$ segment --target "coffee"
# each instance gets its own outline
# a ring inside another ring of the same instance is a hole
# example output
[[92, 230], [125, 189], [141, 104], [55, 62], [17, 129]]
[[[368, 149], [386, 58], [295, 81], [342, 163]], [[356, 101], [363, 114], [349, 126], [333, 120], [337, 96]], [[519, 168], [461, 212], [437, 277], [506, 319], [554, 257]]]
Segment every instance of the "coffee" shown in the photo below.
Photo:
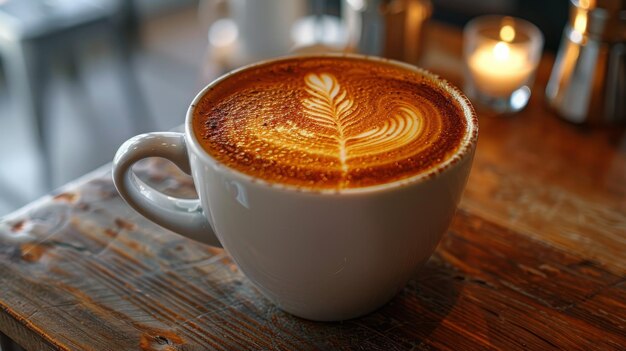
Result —
[[278, 183], [316, 190], [366, 187], [392, 182], [426, 172], [447, 161], [456, 153], [467, 133], [467, 120], [457, 96], [453, 96], [449, 87], [429, 75], [384, 62], [348, 57], [307, 57], [286, 59], [260, 65], [232, 74], [212, 87], [200, 100], [194, 110], [193, 129], [197, 139], [208, 154], [227, 166], [254, 177], [273, 183]]
[[[135, 209], [154, 222], [195, 240], [224, 247], [244, 274], [278, 307], [297, 316], [318, 321], [349, 320], [373, 311], [391, 299], [429, 258], [449, 226], [470, 173], [478, 135], [477, 119], [468, 100], [456, 89], [431, 74], [400, 63], [358, 56], [316, 56], [274, 60], [235, 71], [209, 84], [193, 100], [186, 114], [185, 133], [161, 132], [142, 134], [129, 139], [119, 149], [113, 161], [113, 181], [121, 196]], [[164, 157], [191, 174], [198, 195], [198, 199], [184, 199], [168, 196], [137, 180], [132, 168], [137, 161], [147, 157]]]

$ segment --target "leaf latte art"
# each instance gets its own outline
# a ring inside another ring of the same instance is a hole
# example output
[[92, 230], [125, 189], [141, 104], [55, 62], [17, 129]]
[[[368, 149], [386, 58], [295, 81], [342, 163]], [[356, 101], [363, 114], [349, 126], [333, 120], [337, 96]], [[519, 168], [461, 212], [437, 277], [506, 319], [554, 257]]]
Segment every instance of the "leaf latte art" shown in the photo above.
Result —
[[418, 111], [408, 104], [399, 104], [398, 108], [391, 113], [392, 117], [379, 126], [367, 131], [355, 135], [354, 131], [358, 125], [361, 117], [356, 109], [352, 109], [354, 103], [347, 95], [346, 91], [341, 88], [335, 77], [329, 74], [324, 73], [320, 74], [310, 74], [305, 77], [308, 93], [312, 96], [304, 101], [306, 115], [316, 123], [329, 129], [329, 134], [320, 133], [324, 140], [335, 139], [337, 143], [338, 155], [343, 172], [347, 172], [348, 166], [346, 162], [348, 158], [384, 153], [403, 146], [419, 136], [420, 126]]
[[221, 162], [246, 174], [272, 182], [314, 189], [336, 189], [372, 186], [406, 178], [426, 171], [443, 162], [455, 152], [466, 132], [466, 121], [458, 103], [442, 88], [422, 74], [385, 63], [352, 58], [332, 57], [286, 59], [250, 68], [229, 77], [214, 86], [201, 100], [195, 111], [193, 124], [196, 135], [207, 152]]

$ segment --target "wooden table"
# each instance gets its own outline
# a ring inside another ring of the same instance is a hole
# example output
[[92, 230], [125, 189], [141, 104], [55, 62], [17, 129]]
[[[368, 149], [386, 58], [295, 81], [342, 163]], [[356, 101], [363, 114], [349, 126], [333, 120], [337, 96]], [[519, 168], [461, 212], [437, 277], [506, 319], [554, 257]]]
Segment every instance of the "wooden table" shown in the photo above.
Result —
[[[28, 350], [74, 350], [343, 349], [383, 350], [556, 349], [626, 349], [626, 134], [623, 128], [592, 129], [574, 126], [561, 121], [546, 109], [542, 94], [551, 65], [550, 57], [543, 60], [531, 104], [518, 115], [503, 117], [481, 114], [481, 134], [472, 174], [454, 222], [431, 260], [393, 301], [376, 312], [359, 319], [335, 323], [314, 323], [285, 314], [269, 303], [239, 271], [226, 252], [197, 244], [148, 222], [124, 204], [112, 185], [108, 165], [11, 215], [0, 221], [0, 331]], [[429, 67], [458, 82], [460, 63], [460, 34], [455, 30], [439, 26], [430, 36]], [[192, 182], [163, 161], [150, 160], [139, 167], [138, 173], [157, 187], [182, 196], [194, 196]]]

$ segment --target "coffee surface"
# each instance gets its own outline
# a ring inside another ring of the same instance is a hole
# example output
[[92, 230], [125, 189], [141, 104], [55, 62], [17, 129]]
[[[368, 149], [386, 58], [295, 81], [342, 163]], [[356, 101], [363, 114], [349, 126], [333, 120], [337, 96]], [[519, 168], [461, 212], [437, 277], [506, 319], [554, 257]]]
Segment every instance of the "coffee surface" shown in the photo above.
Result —
[[247, 174], [267, 181], [312, 189], [339, 189], [364, 187], [387, 183], [422, 173], [444, 162], [455, 153], [466, 133], [467, 122], [459, 102], [436, 82], [421, 74], [386, 63], [346, 57], [312, 57], [288, 59], [258, 66], [236, 73], [218, 83], [201, 98], [194, 111], [193, 128], [199, 142], [210, 155], [226, 165]]

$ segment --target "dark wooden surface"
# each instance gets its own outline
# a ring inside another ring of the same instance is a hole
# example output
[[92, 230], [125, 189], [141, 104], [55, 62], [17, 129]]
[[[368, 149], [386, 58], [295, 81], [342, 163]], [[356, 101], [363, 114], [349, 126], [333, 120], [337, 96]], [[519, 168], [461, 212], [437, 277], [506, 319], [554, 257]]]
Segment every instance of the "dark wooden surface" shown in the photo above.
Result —
[[[515, 116], [501, 117], [480, 113], [481, 136], [471, 177], [453, 224], [430, 261], [392, 302], [367, 317], [336, 323], [314, 323], [283, 313], [265, 299], [238, 270], [225, 251], [197, 244], [150, 223], [127, 207], [118, 196], [105, 167], [0, 220], [0, 331], [29, 350], [159, 350], [256, 349], [294, 350], [333, 349], [391, 350], [550, 349], [583, 350], [595, 349], [620, 350], [626, 349], [626, 133], [623, 128], [583, 128], [562, 122], [545, 108], [542, 92], [552, 63], [549, 57], [540, 66], [536, 88], [529, 107]], [[424, 64], [452, 80], [460, 82], [460, 33], [442, 26], [430, 33], [430, 49]], [[193, 184], [171, 165], [155, 159], [139, 165], [138, 173], [154, 185], [176, 195], [193, 196]]]

